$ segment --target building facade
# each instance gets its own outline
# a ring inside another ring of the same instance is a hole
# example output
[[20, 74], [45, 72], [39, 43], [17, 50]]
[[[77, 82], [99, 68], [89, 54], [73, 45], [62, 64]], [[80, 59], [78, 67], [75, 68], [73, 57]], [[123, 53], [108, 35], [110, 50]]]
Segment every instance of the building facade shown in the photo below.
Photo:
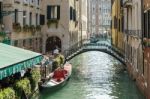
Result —
[[145, 87], [147, 88], [145, 92], [145, 93], [147, 97], [147, 99], [150, 99], [150, 93], [149, 95], [150, 89], [150, 1], [148, 0], [143, 0], [143, 30], [144, 28], [143, 33], [143, 44], [144, 58], [144, 76], [146, 83], [147, 86]]
[[41, 0], [3, 0], [2, 7], [2, 14], [1, 18], [3, 19], [2, 21], [3, 27], [3, 31], [7, 33], [5, 34], [9, 34], [9, 37], [11, 41], [10, 43], [15, 46], [30, 50], [38, 52], [41, 52], [42, 50], [42, 46], [41, 41], [42, 43], [41, 32], [40, 18], [41, 10], [40, 8]]
[[87, 9], [88, 7], [87, 0], [79, 0], [79, 8], [78, 6], [79, 10], [79, 16], [78, 21], [79, 19], [78, 23], [79, 27], [79, 33], [78, 31], [79, 35], [79, 41], [83, 39], [87, 39], [88, 38], [87, 25]]
[[146, 83], [143, 75], [144, 75], [143, 57], [142, 42], [142, 16], [141, 12], [142, 6], [142, 1], [140, 0], [123, 0], [124, 8], [124, 34], [125, 52], [125, 57], [127, 65], [127, 68], [131, 77], [136, 81], [136, 83], [142, 92], [145, 93], [145, 89], [147, 85]]
[[63, 51], [67, 49], [79, 41], [85, 38], [87, 38], [87, 0], [69, 0], [67, 1], [63, 0], [59, 1], [59, 0], [55, 1], [51, 0], [5, 0], [1, 0], [0, 5], [1, 10], [0, 14], [1, 18], [1, 25], [2, 29], [0, 35], [2, 35], [0, 38], [1, 42], [5, 41], [3, 34], [6, 34], [7, 38], [9, 38], [11, 42], [10, 43], [15, 46], [34, 51], [44, 53], [53, 51], [56, 47], [57, 47]]
[[78, 12], [79, 9], [78, 8], [79, 1], [75, 0], [53, 0], [43, 0], [42, 3], [43, 14], [45, 15], [45, 24], [42, 29], [43, 45], [43, 53], [50, 52], [52, 51], [57, 47], [63, 51], [67, 49], [77, 42], [78, 40], [78, 17], [77, 17], [79, 13]]
[[124, 38], [123, 29], [123, 9], [122, 11], [123, 7], [123, 2], [120, 0], [113, 0], [112, 5], [112, 31], [111, 29], [112, 34], [111, 32], [112, 38], [112, 45], [119, 49], [122, 53], [123, 55], [124, 53], [124, 47], [123, 36]]
[[91, 35], [94, 34], [104, 34], [106, 32], [110, 32], [111, 20], [111, 0], [88, 0], [88, 31]]

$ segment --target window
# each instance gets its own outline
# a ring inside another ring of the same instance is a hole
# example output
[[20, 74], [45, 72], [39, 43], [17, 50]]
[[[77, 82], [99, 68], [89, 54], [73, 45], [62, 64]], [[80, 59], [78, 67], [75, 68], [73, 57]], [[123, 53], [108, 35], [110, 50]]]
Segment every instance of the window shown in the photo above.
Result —
[[2, 2], [0, 2], [0, 23], [2, 23]]
[[26, 11], [23, 11], [23, 25], [26, 25]]
[[59, 20], [60, 18], [60, 6], [47, 6], [47, 19], [51, 19], [49, 20], [55, 19]]
[[121, 25], [120, 27], [121, 23], [120, 25], [120, 18], [119, 21], [118, 30], [120, 33], [121, 29]]
[[40, 3], [40, 2], [41, 1], [37, 0], [39, 6]]
[[74, 8], [70, 7], [70, 20], [73, 20], [73, 9]]
[[23, 40], [23, 47], [27, 46], [26, 45], [26, 40]]
[[14, 42], [14, 46], [18, 46], [18, 40], [15, 40]]
[[150, 9], [148, 12], [148, 21], [147, 19], [148, 24], [147, 28], [148, 28], [147, 32], [148, 36], [149, 39], [150, 37], [150, 27], [149, 29], [150, 25]]
[[74, 7], [70, 7], [70, 20], [76, 21], [76, 10], [74, 9], [72, 8]]
[[40, 15], [40, 25], [44, 25], [45, 23], [45, 16], [44, 15]]
[[36, 26], [39, 25], [38, 22], [39, 21], [38, 18], [38, 14], [36, 14]]
[[29, 17], [29, 22], [31, 26], [32, 24], [32, 12], [30, 12]]
[[76, 10], [74, 8], [73, 13], [73, 20], [76, 21]]
[[31, 47], [32, 45], [32, 39], [29, 39], [29, 43]]
[[114, 18], [114, 25], [113, 23], [115, 30], [117, 27], [117, 19], [115, 15]]
[[147, 37], [148, 29], [148, 21], [147, 23], [148, 19], [147, 13], [144, 13], [144, 37]]
[[15, 23], [18, 23], [18, 9], [15, 9], [15, 21], [14, 19]]

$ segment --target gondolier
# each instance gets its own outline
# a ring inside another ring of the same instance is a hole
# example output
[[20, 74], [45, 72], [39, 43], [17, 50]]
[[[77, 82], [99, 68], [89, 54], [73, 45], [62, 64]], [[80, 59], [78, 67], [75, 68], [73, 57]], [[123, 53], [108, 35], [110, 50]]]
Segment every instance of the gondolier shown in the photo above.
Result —
[[52, 67], [52, 71], [53, 71], [59, 67], [61, 67], [62, 69], [64, 62], [64, 56], [61, 54], [60, 54], [58, 49], [55, 49], [53, 53], [54, 55], [54, 57]]

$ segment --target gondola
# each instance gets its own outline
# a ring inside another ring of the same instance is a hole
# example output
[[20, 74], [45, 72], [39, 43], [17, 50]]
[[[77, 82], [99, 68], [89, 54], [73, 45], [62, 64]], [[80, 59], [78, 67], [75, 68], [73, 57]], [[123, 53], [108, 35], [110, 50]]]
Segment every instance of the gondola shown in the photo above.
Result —
[[49, 92], [54, 92], [59, 89], [63, 87], [65, 85], [67, 85], [65, 84], [69, 81], [72, 71], [72, 65], [70, 63], [66, 63], [64, 66], [63, 70], [65, 70], [66, 71], [65, 78], [62, 78], [61, 81], [57, 81], [56, 78], [52, 77], [54, 76], [54, 72], [50, 73], [47, 78], [51, 78], [48, 80], [44, 81], [40, 81], [39, 86], [39, 91], [42, 92], [47, 93], [47, 92], [51, 93]]

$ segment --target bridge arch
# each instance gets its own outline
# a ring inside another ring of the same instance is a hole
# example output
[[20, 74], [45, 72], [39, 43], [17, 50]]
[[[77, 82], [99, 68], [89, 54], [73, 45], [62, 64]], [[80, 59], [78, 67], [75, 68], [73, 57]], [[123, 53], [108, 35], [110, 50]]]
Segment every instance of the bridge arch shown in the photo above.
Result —
[[98, 43], [93, 44], [95, 43], [85, 43], [81, 45], [79, 45], [77, 44], [73, 46], [67, 50], [65, 50], [65, 56], [67, 61], [82, 53], [90, 51], [98, 51], [106, 53], [114, 57], [118, 60], [125, 65], [125, 61], [124, 56], [119, 50], [111, 45], [104, 43], [96, 44]]
[[108, 51], [99, 49], [84, 49], [76, 53], [72, 56], [66, 58], [67, 62], [68, 61], [81, 54], [86, 52], [93, 51], [97, 51], [105, 53], [115, 58], [125, 65], [125, 62], [121, 59], [115, 56], [115, 55]]

